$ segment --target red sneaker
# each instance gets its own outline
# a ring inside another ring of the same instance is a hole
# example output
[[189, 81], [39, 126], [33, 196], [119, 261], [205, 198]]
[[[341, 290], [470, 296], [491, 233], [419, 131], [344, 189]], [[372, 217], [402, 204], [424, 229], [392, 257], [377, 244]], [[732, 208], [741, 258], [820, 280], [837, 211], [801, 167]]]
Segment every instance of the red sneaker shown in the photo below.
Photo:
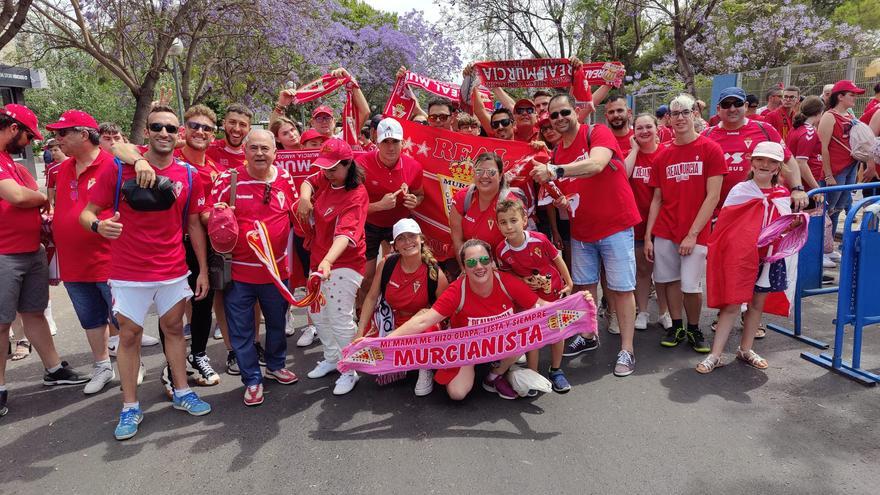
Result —
[[276, 381], [284, 385], [287, 385], [295, 383], [298, 381], [298, 377], [294, 373], [289, 370], [285, 368], [282, 368], [278, 370], [266, 370], [265, 377]]
[[261, 383], [256, 385], [246, 387], [244, 394], [244, 404], [247, 406], [255, 406], [259, 405], [263, 403], [263, 386]]

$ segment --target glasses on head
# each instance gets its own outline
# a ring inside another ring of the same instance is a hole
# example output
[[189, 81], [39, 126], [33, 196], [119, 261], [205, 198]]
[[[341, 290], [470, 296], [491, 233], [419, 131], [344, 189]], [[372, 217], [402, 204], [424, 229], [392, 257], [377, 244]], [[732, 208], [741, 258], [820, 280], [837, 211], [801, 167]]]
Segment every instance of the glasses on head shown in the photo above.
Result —
[[510, 126], [512, 122], [510, 118], [506, 118], [504, 119], [493, 121], [491, 122], [491, 126], [493, 129], [497, 129], [502, 127], [506, 127]]
[[550, 117], [551, 120], [555, 120], [561, 117], [567, 117], [571, 115], [573, 111], [570, 109], [564, 109], [559, 111], [550, 113], [549, 117]]
[[475, 177], [479, 177], [484, 176], [492, 177], [497, 176], [498, 170], [493, 168], [486, 168], [482, 169], [474, 169], [474, 173]]
[[533, 107], [521, 107], [515, 109], [515, 113], [521, 115], [526, 114], [530, 115], [535, 113], [535, 108]]
[[732, 107], [740, 108], [744, 106], [745, 102], [741, 100], [735, 99], [737, 100], [725, 100], [720, 102], [719, 105], [722, 109], [728, 109]]
[[680, 117], [678, 116], [684, 117], [688, 117], [694, 112], [690, 109], [684, 109], [680, 111], [670, 111], [669, 113], [670, 117], [674, 119]]
[[177, 134], [179, 127], [175, 125], [170, 124], [150, 123], [148, 126], [148, 128], [151, 132], [158, 133], [162, 131], [163, 129], [167, 131], [168, 134]]
[[432, 115], [428, 115], [428, 120], [432, 122], [440, 122], [442, 123], [447, 121], [451, 115], [449, 114], [430, 114]]
[[491, 264], [491, 259], [489, 255], [484, 255], [476, 258], [470, 258], [465, 260], [465, 266], [469, 268], [475, 268], [478, 263], [484, 266]]
[[202, 124], [196, 122], [190, 121], [186, 122], [186, 126], [190, 129], [196, 131], [200, 130], [209, 133], [213, 133], [215, 129], [214, 125]]
[[263, 203], [264, 205], [269, 204], [269, 203], [271, 199], [271, 191], [272, 187], [271, 183], [267, 182], [265, 185], [263, 197]]

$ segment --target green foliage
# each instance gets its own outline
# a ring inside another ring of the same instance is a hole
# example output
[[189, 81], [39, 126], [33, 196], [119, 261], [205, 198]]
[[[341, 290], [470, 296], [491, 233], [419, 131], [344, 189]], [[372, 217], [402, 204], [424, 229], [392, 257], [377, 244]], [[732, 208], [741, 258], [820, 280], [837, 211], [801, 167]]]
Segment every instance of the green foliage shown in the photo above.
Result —
[[869, 30], [880, 30], [880, 3], [876, 0], [846, 0], [834, 10], [832, 19], [836, 21], [842, 21], [855, 26], [860, 26]]
[[354, 28], [360, 28], [368, 26], [380, 26], [386, 24], [392, 25], [395, 29], [398, 27], [396, 14], [377, 10], [360, 0], [337, 0], [337, 3], [349, 11], [343, 15], [341, 15], [335, 20], [344, 21]]

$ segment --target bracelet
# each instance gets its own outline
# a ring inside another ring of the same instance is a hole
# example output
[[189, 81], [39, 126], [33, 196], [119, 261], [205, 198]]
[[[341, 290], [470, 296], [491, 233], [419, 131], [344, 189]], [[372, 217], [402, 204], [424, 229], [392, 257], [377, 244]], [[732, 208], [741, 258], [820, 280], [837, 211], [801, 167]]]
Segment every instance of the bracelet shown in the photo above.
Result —
[[801, 185], [797, 185], [799, 186], [795, 186], [790, 189], [792, 191], [799, 191], [804, 192], [805, 190], [803, 186]]
[[286, 107], [280, 104], [276, 104], [273, 111], [278, 114], [284, 115], [283, 114], [285, 113]]

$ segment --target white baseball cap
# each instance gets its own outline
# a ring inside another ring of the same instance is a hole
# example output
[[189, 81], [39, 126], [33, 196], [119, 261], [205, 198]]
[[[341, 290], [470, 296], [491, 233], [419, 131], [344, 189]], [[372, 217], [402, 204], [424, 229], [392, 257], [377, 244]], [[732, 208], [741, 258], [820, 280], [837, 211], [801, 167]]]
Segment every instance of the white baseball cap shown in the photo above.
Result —
[[780, 143], [769, 141], [764, 141], [757, 144], [754, 150], [751, 154], [752, 157], [765, 157], [776, 161], [783, 162], [784, 160], [784, 148]]
[[411, 233], [419, 235], [422, 233], [420, 227], [416, 221], [411, 218], [404, 218], [395, 223], [393, 227], [393, 239], [396, 240], [399, 235], [406, 233]]
[[395, 139], [399, 141], [403, 141], [403, 130], [401, 124], [396, 119], [390, 118], [385, 118], [379, 122], [377, 129], [377, 142], [380, 143], [386, 139]]

